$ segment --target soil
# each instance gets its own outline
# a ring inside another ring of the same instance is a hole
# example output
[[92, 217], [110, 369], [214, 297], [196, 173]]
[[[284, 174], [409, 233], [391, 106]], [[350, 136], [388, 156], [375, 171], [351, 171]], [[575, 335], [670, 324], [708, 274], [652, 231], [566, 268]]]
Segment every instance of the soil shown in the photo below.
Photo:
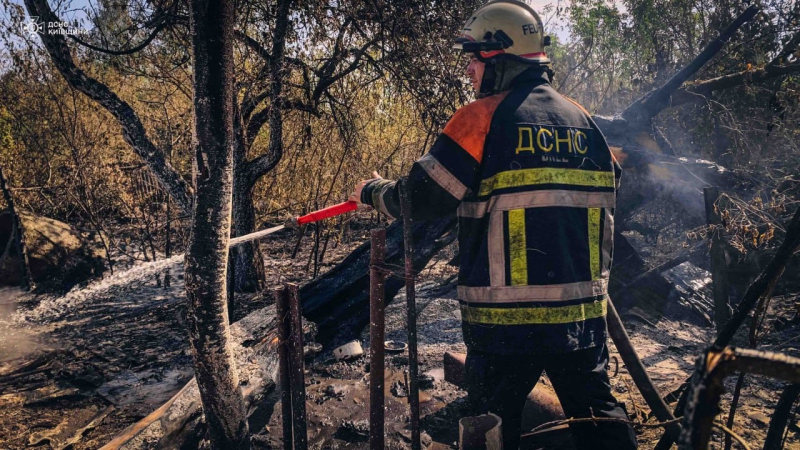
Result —
[[[13, 289], [0, 290], [0, 449], [51, 448], [95, 449], [166, 401], [192, 377], [192, 362], [185, 331], [185, 312], [181, 257], [140, 264], [59, 296], [32, 295]], [[466, 352], [461, 336], [459, 308], [451, 285], [456, 268], [447, 264], [454, 250], [446, 248], [422, 274], [417, 291], [420, 372], [432, 375], [435, 381], [421, 392], [422, 425], [429, 448], [449, 448], [457, 441], [458, 419], [467, 414], [465, 392], [442, 379], [442, 357], [445, 351]], [[339, 363], [326, 351], [307, 363], [306, 380], [310, 448], [367, 448], [369, 357]], [[713, 338], [714, 329], [702, 322], [650, 317], [633, 309], [621, 312], [632, 339], [653, 380], [663, 395], [673, 391], [691, 374], [697, 356]], [[761, 447], [772, 411], [784, 386], [780, 381], [749, 375], [746, 379], [733, 429], [755, 448]], [[407, 353], [387, 354], [386, 393], [386, 448], [409, 448], [408, 411], [405, 380]], [[314, 270], [309, 253], [314, 242], [306, 236], [297, 258], [290, 258], [296, 235], [288, 233], [263, 241], [269, 283], [307, 280]], [[800, 341], [795, 294], [772, 298], [760, 348], [800, 357]], [[250, 419], [255, 448], [282, 448], [279, 393], [273, 392]], [[655, 422], [612, 345], [609, 371], [615, 395], [624, 402], [633, 420]], [[669, 276], [683, 277], [685, 288], [673, 307], [677, 310], [705, 305], [709, 288], [696, 268], [686, 267]], [[405, 297], [402, 291], [386, 309], [386, 339], [406, 342]], [[333, 238], [319, 271], [324, 272], [361, 242], [368, 227], [362, 227], [338, 242]], [[238, 294], [234, 320], [271, 302], [269, 295]], [[784, 448], [800, 449], [800, 436], [797, 419], [793, 416]], [[662, 431], [646, 428], [639, 436], [641, 448], [652, 448]], [[728, 378], [718, 421], [725, 422], [735, 378]], [[723, 448], [724, 437], [715, 430], [711, 448]], [[165, 270], [170, 269], [171, 287], [163, 287]], [[368, 355], [369, 339], [366, 330], [360, 338]], [[546, 448], [570, 448], [568, 439]], [[735, 344], [745, 347], [747, 338], [742, 332]], [[541, 442], [525, 441], [526, 448], [540, 448]]]

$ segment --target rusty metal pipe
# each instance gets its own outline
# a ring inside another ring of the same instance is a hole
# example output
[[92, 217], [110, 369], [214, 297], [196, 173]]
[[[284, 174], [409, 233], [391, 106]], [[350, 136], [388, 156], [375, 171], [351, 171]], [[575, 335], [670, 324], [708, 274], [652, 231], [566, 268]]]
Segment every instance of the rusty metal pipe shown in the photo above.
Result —
[[384, 450], [384, 423], [385, 419], [384, 376], [385, 367], [384, 352], [384, 329], [385, 323], [384, 311], [385, 279], [384, 264], [386, 249], [386, 232], [383, 228], [371, 231], [370, 278], [370, 373], [369, 377], [370, 385], [370, 429], [369, 438], [371, 450]]
[[289, 309], [289, 299], [284, 288], [280, 287], [273, 290], [276, 306], [277, 325], [279, 341], [278, 346], [280, 387], [281, 391], [282, 428], [283, 438], [283, 446], [284, 450], [293, 450], [292, 400], [290, 374], [289, 350], [290, 342]]
[[292, 405], [292, 421], [294, 450], [306, 450], [308, 445], [306, 414], [306, 399], [304, 369], [303, 336], [302, 319], [297, 284], [290, 283], [286, 285], [289, 308], [290, 338], [289, 343], [290, 374]]
[[420, 414], [418, 380], [417, 316], [416, 311], [414, 258], [411, 207], [411, 194], [407, 183], [408, 179], [404, 178], [401, 182], [400, 196], [403, 225], [405, 260], [405, 282], [407, 305], [407, 325], [409, 360], [409, 383], [408, 381], [410, 411], [411, 433], [411, 450], [421, 450], [420, 431]]

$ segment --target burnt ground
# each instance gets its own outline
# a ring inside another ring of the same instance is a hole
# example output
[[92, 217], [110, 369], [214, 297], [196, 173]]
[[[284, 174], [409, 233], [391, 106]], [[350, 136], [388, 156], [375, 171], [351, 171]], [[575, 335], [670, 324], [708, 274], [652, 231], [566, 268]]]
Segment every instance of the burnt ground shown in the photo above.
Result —
[[[182, 265], [177, 257], [122, 271], [60, 297], [36, 296], [5, 288], [0, 295], [0, 449], [41, 448], [95, 449], [163, 403], [193, 376], [184, 323]], [[418, 291], [421, 372], [433, 371], [436, 381], [421, 393], [424, 430], [436, 449], [453, 445], [457, 438], [457, 419], [465, 415], [465, 392], [441, 379], [442, 356], [445, 351], [465, 352], [460, 333], [458, 305], [448, 284], [455, 269], [445, 263], [453, 254], [443, 253], [422, 275]], [[367, 357], [344, 364], [324, 353], [308, 363], [307, 380], [310, 448], [368, 448], [364, 430], [368, 414]], [[650, 317], [634, 308], [621, 312], [634, 343], [658, 388], [665, 394], [677, 388], [690, 374], [696, 357], [713, 338], [713, 328], [680, 315], [657, 318]], [[761, 448], [771, 413], [784, 384], [763, 377], [747, 376], [734, 429], [755, 448]], [[773, 298], [762, 348], [800, 357], [800, 329], [797, 325], [796, 294]], [[408, 448], [406, 397], [396, 395], [408, 360], [406, 354], [387, 355], [387, 448]], [[295, 260], [290, 258], [295, 242], [288, 233], [263, 242], [270, 284], [286, 280], [301, 281], [311, 276], [306, 270], [312, 241], [307, 238]], [[639, 420], [646, 420], [648, 409], [612, 347], [611, 378], [616, 395]], [[260, 448], [280, 448], [280, 405], [274, 392], [267, 400], [266, 413], [251, 419], [251, 429]], [[402, 291], [387, 309], [387, 339], [405, 340], [405, 302]], [[701, 270], [684, 270], [675, 274], [686, 296], [708, 297], [708, 287]], [[323, 272], [359, 244], [364, 232], [328, 249]], [[270, 302], [261, 296], [238, 296], [245, 306], [234, 314], [237, 318]], [[792, 419], [785, 448], [800, 448], [800, 432], [796, 418]], [[652, 448], [661, 431], [647, 428], [639, 437], [642, 448]], [[169, 267], [173, 284], [168, 288], [156, 286], [156, 277]], [[728, 378], [722, 408], [727, 413], [735, 377]], [[711, 448], [722, 448], [723, 437], [715, 431]], [[369, 340], [365, 332], [361, 337], [367, 352]], [[560, 446], [546, 448], [568, 448], [568, 441], [561, 441]], [[737, 345], [746, 345], [745, 336], [740, 336]], [[528, 441], [529, 448], [537, 448], [537, 442]]]

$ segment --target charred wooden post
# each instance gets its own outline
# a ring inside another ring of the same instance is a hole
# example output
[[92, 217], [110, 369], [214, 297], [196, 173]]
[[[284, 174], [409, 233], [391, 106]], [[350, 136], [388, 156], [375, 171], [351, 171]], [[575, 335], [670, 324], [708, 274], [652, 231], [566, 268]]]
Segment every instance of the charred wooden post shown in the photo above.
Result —
[[418, 373], [417, 326], [417, 320], [415, 294], [415, 279], [412, 225], [411, 211], [411, 193], [408, 188], [407, 179], [403, 179], [400, 193], [405, 255], [405, 282], [407, 305], [407, 321], [409, 364], [409, 395], [411, 430], [411, 450], [421, 450], [419, 421], [420, 417], [419, 406]]
[[710, 231], [711, 248], [710, 249], [712, 276], [712, 282], [714, 302], [714, 319], [718, 334], [730, 318], [731, 312], [729, 304], [729, 288], [726, 257], [722, 235], [722, 224], [717, 205], [720, 196], [719, 187], [706, 187], [704, 191], [705, 210], [706, 218]]
[[288, 298], [290, 331], [289, 348], [291, 395], [292, 410], [293, 440], [295, 450], [306, 450], [308, 446], [306, 411], [306, 400], [304, 366], [303, 337], [302, 318], [297, 284], [289, 283], [286, 290], [286, 294]]
[[33, 283], [30, 271], [29, 260], [24, 238], [24, 229], [21, 221], [16, 211], [14, 201], [9, 189], [7, 183], [2, 167], [0, 167], [0, 187], [13, 221], [13, 229], [11, 238], [13, 242], [19, 257], [20, 267], [21, 288], [25, 290], [29, 290], [33, 287]]
[[791, 357], [778, 353], [748, 349], [726, 348], [721, 350], [713, 348], [698, 357], [688, 396], [686, 411], [682, 423], [682, 428], [678, 441], [679, 450], [694, 450], [707, 448], [715, 416], [720, 412], [719, 402], [724, 390], [723, 379], [734, 372], [739, 371], [777, 378], [793, 383], [800, 383], [800, 359]]
[[[659, 421], [664, 422], [674, 420], [675, 418], [650, 378], [643, 364], [630, 341], [629, 337], [610, 298], [608, 302], [607, 321], [609, 334], [613, 341], [634, 382], [653, 413]], [[675, 432], [679, 431], [678, 424], [670, 425]]]
[[284, 450], [293, 450], [292, 400], [292, 396], [289, 354], [290, 339], [289, 310], [289, 298], [286, 294], [286, 288], [277, 288], [273, 291], [275, 300], [277, 321], [278, 335], [279, 375], [280, 379], [282, 422], [283, 446]]
[[384, 352], [384, 302], [385, 288], [384, 284], [386, 277], [384, 264], [385, 254], [386, 229], [379, 229], [371, 231], [370, 278], [370, 419], [370, 432], [369, 437], [371, 450], [384, 450], [384, 422], [385, 416], [384, 403], [384, 373], [385, 369]]
[[786, 387], [782, 393], [777, 404], [770, 423], [764, 445], [764, 450], [779, 450], [783, 448], [783, 441], [786, 428], [788, 424], [792, 408], [800, 393], [800, 384], [793, 384]]

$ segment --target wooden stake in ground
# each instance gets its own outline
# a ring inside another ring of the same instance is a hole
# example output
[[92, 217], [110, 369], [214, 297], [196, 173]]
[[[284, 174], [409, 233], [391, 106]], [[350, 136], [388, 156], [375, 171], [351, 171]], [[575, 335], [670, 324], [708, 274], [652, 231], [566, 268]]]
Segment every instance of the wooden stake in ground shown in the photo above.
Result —
[[370, 420], [370, 429], [369, 438], [371, 450], [382, 450], [384, 446], [384, 421], [385, 417], [384, 402], [384, 375], [385, 371], [384, 350], [384, 332], [385, 282], [386, 276], [384, 272], [386, 230], [382, 228], [371, 231], [370, 280]]
[[705, 211], [707, 223], [710, 227], [711, 245], [710, 254], [711, 258], [712, 280], [714, 303], [714, 321], [719, 334], [732, 313], [729, 304], [729, 288], [726, 258], [722, 236], [721, 221], [717, 206], [720, 196], [719, 187], [706, 187], [704, 191]]
[[414, 258], [413, 245], [411, 192], [408, 183], [408, 178], [403, 178], [400, 192], [403, 226], [405, 258], [405, 266], [407, 310], [407, 320], [409, 363], [409, 384], [408, 382], [411, 429], [411, 450], [421, 450], [419, 406], [418, 373], [417, 323], [415, 288], [415, 274], [413, 262]]
[[226, 298], [226, 277], [231, 220], [233, 125], [233, 54], [234, 6], [231, 0], [193, 0], [190, 4], [190, 20], [194, 59], [194, 113], [195, 131], [194, 140], [196, 164], [198, 168], [191, 235], [185, 259], [185, 282], [189, 308], [187, 318], [196, 376], [210, 439], [215, 449], [249, 449], [248, 428], [245, 408], [232, 351]]

